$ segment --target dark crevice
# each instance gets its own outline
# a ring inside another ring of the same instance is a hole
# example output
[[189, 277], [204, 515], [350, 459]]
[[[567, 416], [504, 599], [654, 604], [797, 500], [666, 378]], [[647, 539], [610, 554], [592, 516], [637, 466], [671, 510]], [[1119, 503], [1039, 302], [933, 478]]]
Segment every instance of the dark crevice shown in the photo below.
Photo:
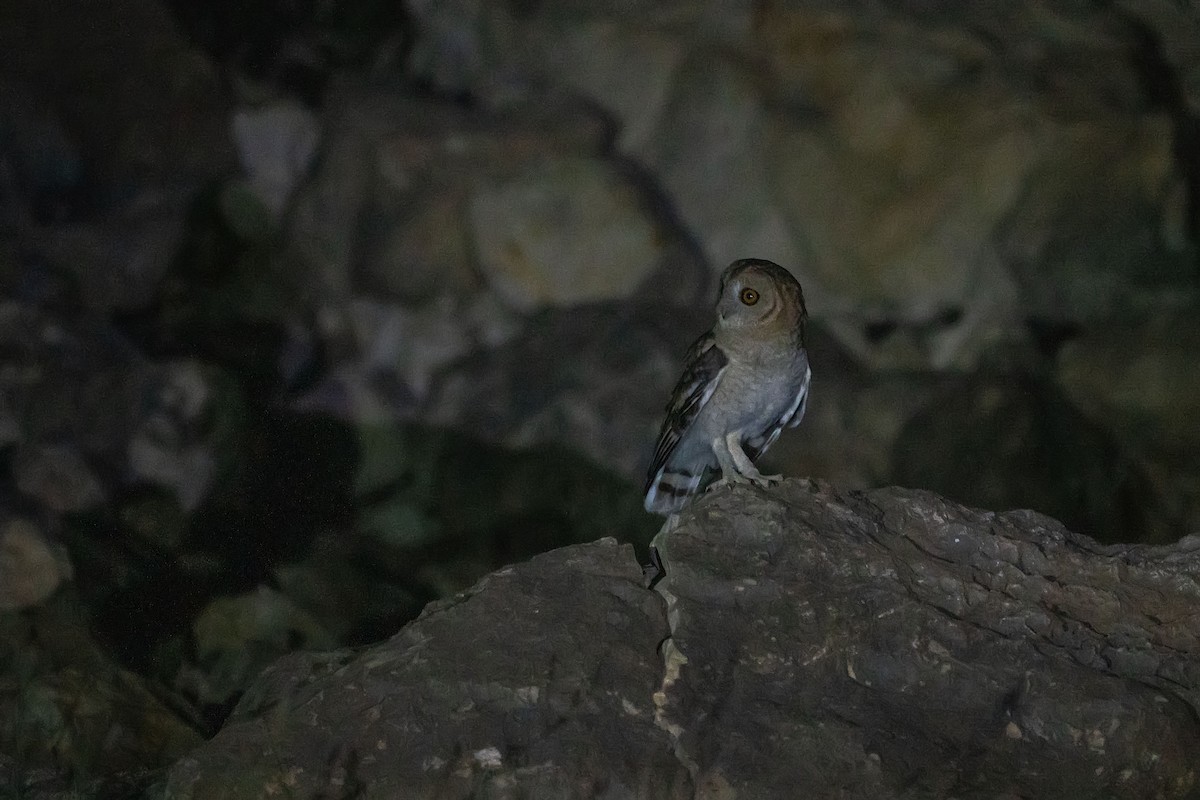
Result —
[[865, 327], [864, 333], [868, 341], [872, 344], [879, 344], [887, 340], [898, 328], [898, 324], [893, 320], [882, 320], [880, 321], [868, 322]]
[[1052, 360], [1056, 358], [1062, 347], [1067, 343], [1082, 334], [1084, 328], [1079, 324], [1074, 322], [1055, 320], [1037, 317], [1026, 318], [1025, 324], [1040, 353]]
[[[1132, 45], [1129, 55], [1131, 65], [1139, 79], [1148, 110], [1165, 112], [1171, 116], [1173, 123], [1173, 155], [1185, 180], [1187, 194], [1185, 214], [1186, 229], [1193, 244], [1200, 239], [1200, 118], [1190, 111], [1181, 78], [1175, 66], [1164, 51], [1160, 34], [1141, 19], [1118, 10], [1131, 35]], [[1200, 277], [1200, 260], [1196, 263], [1198, 279]]]

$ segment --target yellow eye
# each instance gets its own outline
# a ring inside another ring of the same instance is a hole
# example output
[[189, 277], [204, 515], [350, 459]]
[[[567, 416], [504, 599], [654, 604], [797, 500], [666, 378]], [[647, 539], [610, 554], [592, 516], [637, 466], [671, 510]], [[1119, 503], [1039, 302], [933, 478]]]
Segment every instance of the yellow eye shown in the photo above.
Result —
[[744, 288], [741, 292], [739, 297], [742, 303], [748, 306], [752, 306], [758, 302], [760, 296], [758, 292], [751, 288]]

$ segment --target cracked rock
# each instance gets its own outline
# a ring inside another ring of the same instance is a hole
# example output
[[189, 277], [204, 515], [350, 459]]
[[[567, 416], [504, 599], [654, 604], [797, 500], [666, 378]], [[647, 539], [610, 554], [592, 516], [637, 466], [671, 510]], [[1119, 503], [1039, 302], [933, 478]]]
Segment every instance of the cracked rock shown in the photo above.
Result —
[[609, 540], [561, 549], [491, 574], [469, 591], [435, 604], [393, 638], [364, 651], [334, 672], [326, 661], [289, 657], [267, 672], [217, 737], [171, 769], [162, 796], [180, 799], [261, 797], [279, 791], [292, 798], [343, 796], [379, 798], [553, 797], [682, 798], [692, 796], [688, 775], [673, 757], [668, 736], [655, 725], [652, 694], [659, 687], [661, 666], [656, 648], [667, 632], [660, 598], [641, 587], [641, 572], [631, 547]]
[[792, 480], [769, 492], [746, 487], [702, 497], [656, 540], [667, 575], [655, 587], [666, 597], [676, 660], [685, 662], [659, 702], [662, 723], [676, 733], [677, 751], [704, 792], [725, 786], [736, 797], [920, 798], [1071, 797], [1108, 798], [1193, 797], [1199, 787], [1193, 754], [1200, 741], [1196, 710], [1200, 705], [1200, 539], [1191, 536], [1173, 547], [1101, 546], [1032, 511], [998, 513], [970, 510], [927, 492], [893, 489], [840, 493], [823, 484]]
[[287, 797], [820, 798], [1191, 798], [1200, 790], [1194, 756], [1200, 744], [1200, 537], [1190, 537], [1170, 546], [1103, 546], [1031, 511], [974, 511], [928, 493], [895, 488], [843, 493], [821, 483], [792, 480], [772, 489], [720, 488], [700, 498], [660, 532], [657, 542], [665, 574], [653, 591], [644, 589], [634, 551], [609, 539], [561, 549], [493, 573], [467, 592], [433, 605], [395, 637], [363, 651], [288, 656], [262, 674], [218, 736], [175, 764], [157, 790], [172, 799]]

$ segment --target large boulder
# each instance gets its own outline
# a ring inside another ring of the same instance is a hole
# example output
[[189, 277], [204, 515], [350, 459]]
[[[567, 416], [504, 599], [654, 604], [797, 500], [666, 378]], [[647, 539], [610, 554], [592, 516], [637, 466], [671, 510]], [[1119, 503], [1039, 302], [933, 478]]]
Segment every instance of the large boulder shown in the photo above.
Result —
[[890, 365], [892, 355], [863, 333], [865, 326], [880, 318], [907, 326], [931, 366], [975, 365], [996, 340], [1028, 338], [1028, 318], [1059, 322], [1101, 318], [1162, 300], [1193, 296], [1194, 185], [1195, 85], [1200, 14], [1168, 2], [1100, 5], [1010, 0], [989, 7], [901, 2], [839, 6], [812, 0], [772, 0], [760, 3], [619, 3], [498, 5], [464, 1], [451, 3], [410, 2], [416, 38], [408, 66], [415, 76], [442, 90], [488, 99], [548, 90], [578, 94], [611, 112], [618, 124], [617, 146], [647, 165], [716, 269], [737, 256], [765, 256], [795, 268], [810, 294], [814, 314], [834, 323], [841, 340], [869, 361]]
[[712, 491], [667, 524], [657, 540], [665, 575], [648, 591], [631, 549], [609, 540], [557, 550], [492, 574], [468, 591], [432, 606], [396, 636], [364, 651], [290, 655], [262, 674], [218, 736], [174, 765], [152, 795], [171, 798], [312, 797], [351, 791], [362, 797], [708, 797], [983, 798], [1008, 797], [1187, 798], [1199, 790], [1192, 754], [1200, 744], [1200, 627], [1190, 609], [1200, 594], [1200, 540], [1190, 537], [1171, 547], [1101, 546], [1034, 512], [990, 513], [959, 506], [930, 493], [895, 489], [842, 493], [818, 482], [790, 481], [770, 491], [744, 487]]

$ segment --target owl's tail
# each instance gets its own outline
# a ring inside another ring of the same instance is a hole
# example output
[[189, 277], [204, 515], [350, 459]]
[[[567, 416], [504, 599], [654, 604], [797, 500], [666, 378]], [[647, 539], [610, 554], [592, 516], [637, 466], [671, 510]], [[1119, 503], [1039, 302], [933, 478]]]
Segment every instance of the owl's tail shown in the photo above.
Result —
[[648, 512], [665, 515], [677, 514], [694, 494], [699, 493], [704, 474], [693, 474], [684, 470], [670, 471], [665, 466], [657, 471], [647, 482], [644, 506]]

